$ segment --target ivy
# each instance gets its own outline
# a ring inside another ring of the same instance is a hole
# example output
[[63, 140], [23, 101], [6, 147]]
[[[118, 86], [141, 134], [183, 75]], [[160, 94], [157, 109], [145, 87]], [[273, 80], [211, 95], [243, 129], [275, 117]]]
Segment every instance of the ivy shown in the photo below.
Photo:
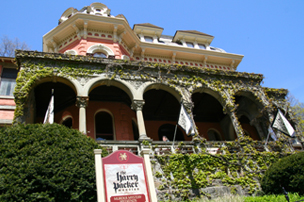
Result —
[[[34, 51], [16, 51], [16, 60], [21, 69], [18, 75], [14, 94], [16, 106], [14, 123], [18, 122], [18, 119], [24, 115], [25, 105], [31, 91], [39, 80], [49, 77], [61, 77], [69, 79], [92, 78], [97, 77], [104, 73], [108, 79], [115, 80], [136, 81], [161, 83], [174, 89], [182, 96], [183, 94], [181, 89], [185, 88], [191, 93], [201, 88], [207, 88], [213, 91], [219, 95], [219, 101], [222, 105], [225, 113], [229, 112], [235, 115], [235, 112], [238, 106], [235, 102], [235, 98], [239, 92], [247, 92], [252, 94], [258, 102], [262, 105], [264, 110], [269, 113], [274, 111], [278, 105], [272, 101], [277, 100], [283, 103], [287, 92], [285, 89], [276, 89], [264, 88], [259, 85], [263, 79], [263, 75], [243, 72], [227, 71], [216, 69], [194, 67], [182, 65], [162, 64], [137, 61], [115, 60], [81, 56], [67, 55], [55, 53], [42, 53]], [[240, 185], [250, 193], [253, 193], [259, 189], [258, 181], [269, 166], [280, 157], [288, 155], [289, 148], [287, 143], [287, 139], [282, 136], [277, 142], [268, 142], [269, 147], [275, 148], [276, 152], [260, 152], [255, 149], [259, 143], [243, 135], [244, 133], [238, 121], [236, 131], [238, 138], [235, 142], [227, 142], [220, 150], [221, 154], [211, 155], [207, 153], [205, 148], [206, 140], [195, 137], [193, 141], [200, 143], [195, 147], [203, 152], [195, 154], [182, 154], [178, 152], [175, 154], [157, 156], [153, 165], [158, 164], [161, 166], [163, 172], [155, 173], [156, 177], [161, 179], [163, 183], [157, 188], [160, 190], [173, 189], [175, 194], [181, 196], [183, 199], [188, 200], [189, 194], [189, 189], [197, 189], [211, 186], [215, 179], [220, 179], [225, 186]], [[143, 146], [149, 144], [148, 142], [143, 142]], [[182, 149], [182, 143], [178, 146]], [[202, 193], [207, 196], [208, 194]]]
[[[268, 167], [282, 157], [291, 154], [288, 152], [258, 152], [253, 147], [251, 148], [244, 149], [244, 152], [232, 153], [228, 152], [227, 147], [220, 150], [227, 154], [218, 154], [214, 155], [204, 152], [204, 148], [201, 148], [203, 152], [194, 154], [183, 154], [179, 153], [155, 156], [155, 163], [152, 165], [159, 164], [161, 171], [154, 169], [154, 176], [162, 179], [162, 184], [157, 188], [160, 190], [170, 190], [174, 197], [182, 197], [182, 199], [186, 201], [190, 199], [188, 194], [190, 189], [198, 189], [212, 187], [215, 180], [220, 180], [223, 185], [231, 187], [235, 191], [234, 185], [240, 185], [249, 194], [253, 194], [260, 191], [259, 181]], [[249, 138], [245, 138], [240, 141], [242, 146], [245, 147], [244, 142], [249, 143], [248, 141], [254, 141]], [[236, 146], [238, 142], [227, 144], [229, 148]], [[203, 196], [209, 197], [208, 193], [199, 193]], [[168, 194], [166, 198], [170, 200], [170, 194]]]

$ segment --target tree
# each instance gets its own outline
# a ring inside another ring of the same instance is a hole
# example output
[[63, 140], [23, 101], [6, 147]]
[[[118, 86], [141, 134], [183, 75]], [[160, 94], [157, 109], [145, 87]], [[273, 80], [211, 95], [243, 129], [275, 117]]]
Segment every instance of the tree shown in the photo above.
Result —
[[[0, 129], [0, 201], [59, 201], [97, 201], [95, 175], [94, 156], [93, 150], [100, 147], [93, 139], [89, 138], [78, 131], [58, 124], [29, 124], [27, 125], [20, 125], [9, 127], [4, 129]], [[103, 157], [107, 152], [103, 149]]]
[[8, 36], [4, 36], [1, 38], [0, 49], [0, 56], [9, 57], [14, 57], [15, 53], [15, 50], [18, 49], [24, 50], [28, 50], [30, 49], [28, 45], [24, 42], [22, 42], [17, 38], [16, 38], [13, 40], [9, 39]]
[[287, 99], [290, 104], [291, 108], [294, 113], [297, 123], [298, 129], [302, 132], [302, 136], [304, 136], [304, 103], [299, 102], [293, 95], [288, 95], [288, 97]]
[[298, 129], [301, 130], [302, 134], [303, 137], [304, 135], [304, 103], [301, 103], [299, 102], [294, 106], [292, 108], [295, 114], [295, 116], [298, 122]]

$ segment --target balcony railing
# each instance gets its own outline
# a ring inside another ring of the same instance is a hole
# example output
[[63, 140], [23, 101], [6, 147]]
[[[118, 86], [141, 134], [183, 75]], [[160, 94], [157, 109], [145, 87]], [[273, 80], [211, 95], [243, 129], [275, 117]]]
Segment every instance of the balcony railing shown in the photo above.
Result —
[[[217, 154], [221, 153], [224, 154], [228, 152], [231, 153], [236, 153], [241, 151], [241, 147], [234, 141], [208, 141], [202, 144], [197, 144], [191, 141], [175, 142], [173, 146], [172, 142], [154, 141], [150, 142], [149, 145], [144, 145], [137, 141], [116, 141], [102, 140], [98, 140], [97, 143], [101, 146], [105, 148], [109, 153], [111, 153], [117, 150], [127, 150], [137, 155], [139, 155], [143, 147], [150, 148], [151, 152], [150, 155], [152, 156], [157, 155], [161, 155], [175, 153], [189, 154], [194, 153], [201, 153], [202, 151], [207, 152], [211, 154]], [[265, 142], [261, 141], [254, 141], [249, 144], [259, 152], [268, 151], [281, 151], [282, 147], [276, 144], [276, 142], [271, 142], [265, 146]], [[302, 146], [298, 144], [293, 144], [289, 151], [293, 151], [293, 149], [302, 150]]]

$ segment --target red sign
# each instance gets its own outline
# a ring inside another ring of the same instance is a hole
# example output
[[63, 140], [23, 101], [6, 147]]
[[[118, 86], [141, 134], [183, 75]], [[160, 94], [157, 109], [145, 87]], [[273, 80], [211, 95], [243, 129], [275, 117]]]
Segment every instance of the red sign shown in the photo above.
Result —
[[129, 195], [125, 196], [127, 195], [117, 196], [113, 196], [110, 198], [111, 202], [144, 202], [146, 201], [145, 196], [144, 194], [140, 194], [136, 195]]
[[150, 202], [149, 198], [148, 189], [145, 170], [143, 158], [135, 155], [127, 150], [119, 150], [102, 159], [105, 190], [106, 200], [108, 202]]

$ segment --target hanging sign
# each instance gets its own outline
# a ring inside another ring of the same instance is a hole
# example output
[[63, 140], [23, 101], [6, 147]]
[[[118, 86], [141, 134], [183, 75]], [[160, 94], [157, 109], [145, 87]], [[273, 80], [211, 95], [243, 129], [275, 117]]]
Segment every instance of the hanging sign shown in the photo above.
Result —
[[137, 156], [130, 152], [125, 150], [119, 150], [106, 157], [102, 159], [104, 185], [106, 201], [109, 202], [150, 202], [149, 197], [145, 169], [144, 165], [144, 161], [142, 157]]

